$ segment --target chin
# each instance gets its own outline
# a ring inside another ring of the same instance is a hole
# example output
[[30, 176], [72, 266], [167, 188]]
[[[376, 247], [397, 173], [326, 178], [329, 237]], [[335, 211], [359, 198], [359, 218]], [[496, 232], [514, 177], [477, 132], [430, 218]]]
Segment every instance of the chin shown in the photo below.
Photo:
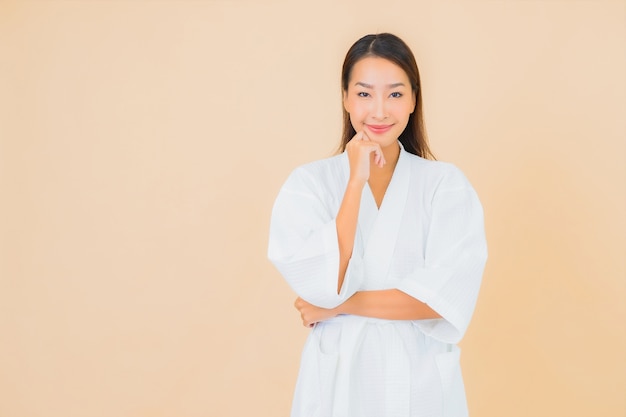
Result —
[[376, 138], [372, 140], [379, 144], [381, 148], [385, 148], [396, 145], [399, 139], [395, 138]]

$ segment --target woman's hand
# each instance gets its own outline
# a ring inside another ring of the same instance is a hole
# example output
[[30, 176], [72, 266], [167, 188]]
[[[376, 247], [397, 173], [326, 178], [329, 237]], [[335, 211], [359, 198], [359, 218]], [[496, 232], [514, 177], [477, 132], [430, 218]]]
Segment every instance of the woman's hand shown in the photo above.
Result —
[[370, 161], [382, 168], [386, 162], [381, 148], [379, 144], [370, 140], [364, 131], [360, 131], [347, 143], [346, 148], [348, 155], [350, 166], [350, 180], [355, 181], [361, 185], [365, 184], [369, 178], [370, 172]]
[[296, 309], [300, 312], [304, 327], [313, 327], [314, 324], [334, 317], [338, 315], [337, 309], [327, 309], [321, 308], [309, 303], [302, 299], [303, 298], [298, 297], [295, 301], [294, 305]]

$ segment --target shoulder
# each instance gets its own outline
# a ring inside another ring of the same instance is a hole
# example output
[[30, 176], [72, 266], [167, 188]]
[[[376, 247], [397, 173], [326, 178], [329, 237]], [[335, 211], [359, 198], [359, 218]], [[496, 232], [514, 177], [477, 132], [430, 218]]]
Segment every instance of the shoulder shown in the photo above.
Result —
[[284, 188], [296, 188], [301, 191], [313, 189], [317, 188], [321, 186], [325, 188], [330, 184], [341, 182], [344, 179], [348, 162], [344, 153], [337, 155], [307, 163], [297, 167], [290, 173], [283, 187]]
[[304, 164], [294, 169], [293, 173], [299, 174], [318, 175], [322, 175], [329, 171], [336, 170], [342, 168], [347, 161], [346, 155], [343, 153]]
[[413, 154], [407, 153], [405, 154], [413, 176], [418, 176], [435, 188], [440, 189], [471, 188], [471, 185], [462, 171], [455, 165], [449, 162], [438, 161], [425, 159]]

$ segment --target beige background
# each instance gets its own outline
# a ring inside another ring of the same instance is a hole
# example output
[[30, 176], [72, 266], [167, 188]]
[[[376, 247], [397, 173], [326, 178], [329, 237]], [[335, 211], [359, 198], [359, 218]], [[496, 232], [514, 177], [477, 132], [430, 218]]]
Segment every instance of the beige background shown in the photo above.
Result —
[[305, 330], [292, 306], [294, 296], [265, 257], [270, 207], [281, 184], [294, 166], [332, 154], [340, 134], [339, 69], [346, 50], [360, 35], [389, 30], [403, 37], [416, 52], [424, 81], [426, 121], [433, 149], [440, 159], [457, 163], [472, 181], [485, 207], [490, 256], [475, 317], [461, 348], [471, 414], [476, 417], [621, 416], [626, 415], [626, 125], [626, 3], [622, 1], [367, 1], [231, 0], [159, 1], [136, 0], [0, 1], [0, 417], [104, 417], [287, 416]]

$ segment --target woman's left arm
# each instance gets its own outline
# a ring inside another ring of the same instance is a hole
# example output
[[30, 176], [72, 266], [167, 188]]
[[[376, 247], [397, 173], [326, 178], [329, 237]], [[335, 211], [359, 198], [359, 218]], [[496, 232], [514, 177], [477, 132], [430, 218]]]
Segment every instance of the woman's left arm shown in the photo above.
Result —
[[386, 290], [358, 291], [333, 309], [319, 309], [300, 300], [296, 304], [305, 325], [325, 320], [340, 314], [347, 314], [394, 320], [415, 320], [422, 331], [448, 343], [458, 343], [467, 329], [477, 298], [487, 254], [482, 207], [475, 192], [463, 174], [454, 165], [442, 165], [446, 171], [433, 196], [427, 237], [424, 243], [424, 258], [422, 262], [417, 262], [410, 272], [399, 275], [392, 268], [385, 278]]
[[326, 320], [341, 314], [346, 314], [393, 320], [413, 320], [442, 318], [441, 316], [426, 304], [407, 294], [397, 289], [390, 289], [386, 290], [362, 291], [356, 293], [342, 304], [332, 309], [326, 309], [315, 306], [298, 297], [294, 304], [301, 314], [303, 325], [310, 328], [314, 323]]

